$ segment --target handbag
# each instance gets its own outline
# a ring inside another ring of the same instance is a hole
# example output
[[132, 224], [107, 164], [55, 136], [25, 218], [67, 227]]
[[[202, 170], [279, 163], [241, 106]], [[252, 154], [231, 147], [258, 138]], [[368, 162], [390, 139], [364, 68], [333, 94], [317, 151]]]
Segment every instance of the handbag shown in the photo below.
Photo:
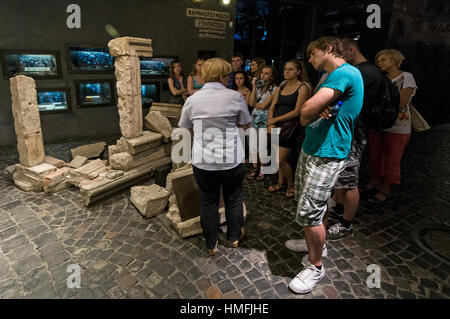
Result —
[[283, 140], [288, 140], [295, 136], [296, 135], [298, 130], [299, 124], [299, 120], [298, 119], [294, 119], [290, 120], [280, 121], [277, 126], [281, 128], [281, 130], [279, 138]]
[[411, 121], [411, 125], [413, 130], [417, 132], [429, 130], [431, 128], [427, 122], [421, 115], [417, 110], [416, 108], [411, 105], [410, 104]]
[[[277, 127], [281, 128], [280, 137], [279, 135], [280, 140], [288, 140], [296, 136], [298, 132], [298, 129], [300, 125], [300, 122], [298, 118], [293, 118], [295, 119], [286, 120], [277, 122], [276, 127]], [[284, 87], [287, 83], [283, 83], [280, 87], [278, 94], [282, 91]], [[303, 83], [297, 88], [297, 90], [302, 86], [306, 84], [304, 83]], [[274, 115], [278, 116], [278, 113]]]

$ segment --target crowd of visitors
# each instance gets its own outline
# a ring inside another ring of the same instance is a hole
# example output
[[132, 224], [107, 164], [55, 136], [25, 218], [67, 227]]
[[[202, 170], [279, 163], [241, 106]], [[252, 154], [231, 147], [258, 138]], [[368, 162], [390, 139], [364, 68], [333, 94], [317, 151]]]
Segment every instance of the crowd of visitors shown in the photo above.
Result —
[[[349, 38], [323, 37], [310, 43], [305, 58], [322, 76], [313, 90], [303, 59], [293, 59], [284, 64], [283, 79], [278, 79], [276, 67], [268, 65], [263, 58], [252, 58], [249, 71], [244, 71], [244, 58], [239, 52], [232, 55], [231, 64], [220, 58], [198, 59], [190, 76], [186, 79], [179, 61], [172, 62], [168, 82], [173, 101], [184, 103], [179, 126], [191, 129], [193, 134], [194, 174], [201, 191], [201, 220], [208, 252], [212, 256], [218, 252], [219, 201], [221, 189], [224, 197], [227, 223], [227, 237], [232, 247], [237, 247], [245, 232], [243, 227], [242, 186], [245, 170], [245, 147], [238, 138], [238, 128], [266, 129], [269, 137], [279, 127], [278, 163], [278, 182], [268, 188], [268, 194], [283, 191], [286, 198], [293, 198], [297, 201], [296, 221], [303, 229], [305, 238], [286, 240], [286, 247], [297, 252], [308, 252], [304, 268], [288, 285], [295, 293], [309, 293], [326, 274], [321, 257], [327, 255], [326, 240], [337, 240], [352, 235], [354, 221], [362, 193], [372, 205], [381, 205], [389, 199], [392, 185], [400, 184], [400, 161], [411, 134], [411, 116], [410, 105], [417, 88], [413, 75], [399, 69], [405, 58], [399, 51], [392, 49], [382, 50], [376, 56], [374, 63], [369, 62], [360, 50], [358, 42]], [[223, 144], [234, 143], [232, 156], [227, 148], [222, 152], [211, 152], [207, 140], [198, 138], [209, 128], [219, 129], [227, 137]], [[377, 119], [373, 115], [368, 124], [366, 119], [373, 110], [389, 104], [395, 111], [391, 126], [380, 129], [372, 124]], [[370, 182], [359, 187], [361, 161], [368, 143], [370, 166]], [[249, 179], [260, 181], [265, 178], [260, 167], [267, 165], [259, 159], [250, 166]], [[296, 149], [301, 149], [295, 168], [288, 160]], [[399, 100], [386, 93], [389, 85], [398, 89]], [[328, 214], [337, 221], [327, 229]], [[235, 135], [226, 135], [231, 128]], [[224, 161], [229, 155], [233, 160]]]

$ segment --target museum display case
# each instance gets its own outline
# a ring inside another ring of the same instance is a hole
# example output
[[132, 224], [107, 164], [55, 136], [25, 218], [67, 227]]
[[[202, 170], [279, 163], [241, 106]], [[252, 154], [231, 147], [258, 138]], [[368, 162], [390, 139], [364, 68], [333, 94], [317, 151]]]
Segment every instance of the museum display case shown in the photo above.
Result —
[[37, 97], [39, 112], [43, 114], [71, 112], [70, 88], [51, 88], [47, 89], [43, 88], [39, 88], [37, 91]]
[[115, 91], [114, 90], [115, 84], [113, 80], [75, 80], [74, 83], [76, 91], [76, 99], [78, 108], [93, 107], [108, 106], [112, 106], [116, 105]]
[[146, 77], [169, 77], [170, 62], [180, 59], [178, 56], [155, 56], [153, 57], [141, 57], [140, 62], [141, 76]]
[[3, 78], [8, 79], [17, 75], [23, 75], [32, 77], [36, 79], [44, 79], [61, 78], [61, 67], [59, 52], [57, 51], [23, 50], [0, 50], [0, 59], [2, 67]]
[[97, 47], [93, 47], [85, 45], [75, 45], [67, 44], [68, 68], [69, 73], [110, 73], [114, 72], [114, 58], [109, 53], [108, 48]]

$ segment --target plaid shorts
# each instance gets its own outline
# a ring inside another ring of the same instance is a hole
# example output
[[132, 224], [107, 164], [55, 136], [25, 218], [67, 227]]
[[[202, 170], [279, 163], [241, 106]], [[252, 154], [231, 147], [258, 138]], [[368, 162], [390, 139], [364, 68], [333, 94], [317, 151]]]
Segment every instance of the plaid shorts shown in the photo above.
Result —
[[335, 189], [358, 189], [359, 173], [361, 162], [364, 152], [365, 147], [367, 143], [367, 137], [365, 132], [360, 128], [356, 127], [354, 137], [351, 146], [351, 150], [346, 161], [346, 165], [345, 169], [341, 172], [339, 176], [336, 184]]
[[296, 218], [296, 222], [303, 226], [318, 226], [322, 225], [322, 220], [327, 209], [327, 201], [330, 197], [339, 175], [345, 167], [345, 159], [324, 158], [311, 156], [307, 154], [302, 150], [299, 158], [295, 175], [295, 198], [298, 202]]

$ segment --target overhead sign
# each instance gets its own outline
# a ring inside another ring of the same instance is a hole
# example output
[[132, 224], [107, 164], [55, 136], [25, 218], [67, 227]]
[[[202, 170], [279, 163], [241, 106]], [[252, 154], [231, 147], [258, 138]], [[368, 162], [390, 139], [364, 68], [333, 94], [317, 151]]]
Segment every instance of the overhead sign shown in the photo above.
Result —
[[230, 20], [230, 13], [228, 12], [214, 11], [206, 10], [191, 8], [187, 8], [186, 11], [186, 15], [189, 17], [217, 20], [228, 21]]
[[195, 19], [195, 27], [205, 29], [211, 29], [222, 30], [226, 30], [226, 22], [224, 21], [220, 21], [201, 19]]
[[204, 38], [221, 39], [225, 39], [226, 37], [226, 31], [218, 30], [200, 29], [199, 32], [199, 37]]

